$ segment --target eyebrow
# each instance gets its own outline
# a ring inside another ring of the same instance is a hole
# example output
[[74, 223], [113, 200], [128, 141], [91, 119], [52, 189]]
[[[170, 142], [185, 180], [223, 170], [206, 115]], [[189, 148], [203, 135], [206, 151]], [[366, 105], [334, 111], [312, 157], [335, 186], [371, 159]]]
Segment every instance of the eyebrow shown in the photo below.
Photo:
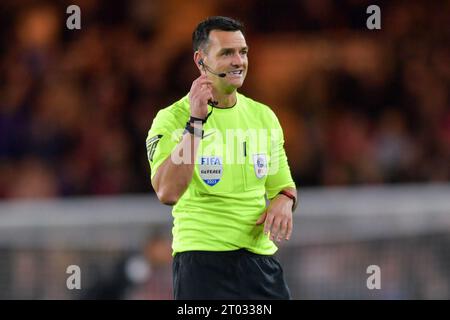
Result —
[[[223, 49], [219, 50], [219, 54], [221, 53], [234, 51], [237, 48], [221, 48]], [[243, 46], [245, 47], [241, 47], [240, 46], [239, 51], [244, 50], [248, 50], [248, 46]]]

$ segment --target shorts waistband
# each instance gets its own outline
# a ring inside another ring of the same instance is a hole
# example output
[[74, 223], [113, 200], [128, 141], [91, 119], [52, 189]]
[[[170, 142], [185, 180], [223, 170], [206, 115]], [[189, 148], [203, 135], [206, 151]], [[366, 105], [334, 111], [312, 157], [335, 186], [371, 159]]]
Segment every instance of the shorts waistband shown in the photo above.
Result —
[[246, 249], [242, 248], [241, 249], [226, 251], [210, 251], [196, 250], [179, 252], [175, 254], [175, 256], [179, 255], [192, 254], [199, 254], [207, 256], [225, 256], [223, 257], [230, 256], [244, 256], [265, 257], [273, 257], [273, 255], [265, 255], [254, 253]]

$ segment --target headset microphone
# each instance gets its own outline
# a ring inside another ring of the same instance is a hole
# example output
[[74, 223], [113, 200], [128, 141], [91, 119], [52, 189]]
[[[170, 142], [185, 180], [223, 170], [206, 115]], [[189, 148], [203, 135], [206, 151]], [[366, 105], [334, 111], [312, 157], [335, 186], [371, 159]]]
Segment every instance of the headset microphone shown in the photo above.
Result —
[[209, 72], [210, 72], [210, 73], [222, 78], [226, 77], [226, 73], [216, 73], [212, 71], [210, 67], [208, 67], [205, 63], [204, 65], [203, 59], [200, 59], [199, 61], [199, 65], [201, 65], [204, 69], [205, 70]]
[[[225, 77], [226, 75], [227, 74], [223, 73], [218, 74], [211, 71], [209, 67], [204, 64], [203, 59], [200, 59], [198, 63], [199, 63], [200, 66], [202, 66], [205, 72], [208, 71], [213, 74], [220, 77]], [[212, 107], [216, 107], [218, 105], [218, 101], [214, 101], [210, 99], [209, 101], [208, 99], [208, 104], [212, 106]], [[211, 114], [208, 114], [208, 118], [209, 116]], [[209, 113], [212, 113], [212, 109], [211, 112]]]

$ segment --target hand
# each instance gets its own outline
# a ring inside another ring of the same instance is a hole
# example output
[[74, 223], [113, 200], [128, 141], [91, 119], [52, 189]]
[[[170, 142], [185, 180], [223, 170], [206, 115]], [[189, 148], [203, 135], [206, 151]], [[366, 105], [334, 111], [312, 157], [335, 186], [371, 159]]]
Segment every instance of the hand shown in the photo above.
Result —
[[191, 116], [203, 119], [205, 119], [208, 113], [208, 100], [213, 100], [212, 89], [212, 81], [208, 79], [206, 75], [203, 74], [193, 81], [189, 94], [189, 100], [190, 104]]
[[270, 232], [270, 240], [280, 242], [284, 238], [285, 240], [289, 240], [292, 232], [293, 221], [292, 220], [292, 208], [293, 200], [287, 197], [282, 195], [277, 195], [270, 203], [267, 209], [259, 218], [256, 222], [257, 225], [264, 223], [264, 233], [267, 234]]

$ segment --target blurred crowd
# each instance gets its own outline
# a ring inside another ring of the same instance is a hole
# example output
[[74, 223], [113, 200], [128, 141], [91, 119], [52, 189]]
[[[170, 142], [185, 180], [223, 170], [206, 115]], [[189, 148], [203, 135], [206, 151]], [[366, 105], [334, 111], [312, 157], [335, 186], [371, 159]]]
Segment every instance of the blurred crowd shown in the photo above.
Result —
[[[197, 23], [209, 15], [228, 15], [244, 21], [249, 48], [249, 74], [241, 92], [272, 107], [280, 119], [285, 132], [286, 147], [294, 179], [299, 186], [348, 185], [367, 183], [450, 181], [450, 31], [448, 24], [450, 5], [449, 1], [381, 1], [382, 29], [371, 31], [366, 28], [368, 1], [343, 1], [319, 0], [291, 1], [226, 0], [210, 1], [145, 0], [115, 1], [88, 0], [78, 1], [54, 1], [2, 0], [0, 6], [0, 198], [69, 196], [147, 192], [151, 190], [145, 144], [147, 132], [156, 113], [187, 93], [197, 73], [192, 60], [191, 34]], [[81, 30], [67, 30], [66, 6], [77, 4], [81, 9]]]

